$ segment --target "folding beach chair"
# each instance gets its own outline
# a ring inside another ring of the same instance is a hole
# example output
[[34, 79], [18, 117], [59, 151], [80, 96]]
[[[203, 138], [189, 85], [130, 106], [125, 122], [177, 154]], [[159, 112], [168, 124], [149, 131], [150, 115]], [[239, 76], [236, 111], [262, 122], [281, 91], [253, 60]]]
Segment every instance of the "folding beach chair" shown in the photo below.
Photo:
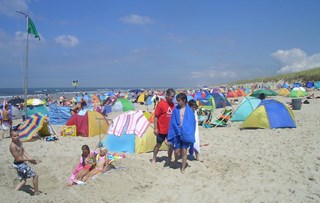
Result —
[[210, 123], [212, 127], [224, 127], [228, 126], [228, 122], [232, 116], [233, 114], [233, 109], [229, 108], [225, 108], [222, 112], [220, 116], [216, 118], [213, 122]]
[[198, 121], [198, 125], [202, 125], [202, 127], [204, 123], [206, 123], [211, 122], [212, 118], [212, 114], [213, 110], [206, 109], [200, 108], [198, 110], [198, 115], [199, 119]]

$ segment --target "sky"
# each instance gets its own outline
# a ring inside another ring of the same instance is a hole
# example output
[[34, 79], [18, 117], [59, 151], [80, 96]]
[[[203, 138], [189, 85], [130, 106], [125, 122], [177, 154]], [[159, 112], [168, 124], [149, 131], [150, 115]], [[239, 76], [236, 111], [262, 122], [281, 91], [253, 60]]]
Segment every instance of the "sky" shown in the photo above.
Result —
[[[28, 77], [28, 87], [72, 87], [72, 81], [78, 80], [78, 87], [192, 87], [211, 86], [246, 79], [252, 79], [305, 70], [320, 67], [320, 0], [314, 0], [181, 0], [76, 0], [0, 0], [0, 67], [1, 73], [0, 88], [24, 88], [24, 78]], [[27, 35], [26, 30], [26, 18], [15, 11], [22, 11], [29, 15], [36, 27], [41, 39], [40, 41], [29, 34], [28, 58], [26, 56]], [[26, 57], [28, 61], [28, 71], [26, 72]]]

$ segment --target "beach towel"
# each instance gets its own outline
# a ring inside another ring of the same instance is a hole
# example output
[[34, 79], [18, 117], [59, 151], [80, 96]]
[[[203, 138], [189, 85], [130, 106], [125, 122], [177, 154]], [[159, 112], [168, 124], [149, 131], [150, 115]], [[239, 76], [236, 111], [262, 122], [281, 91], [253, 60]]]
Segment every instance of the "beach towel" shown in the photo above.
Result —
[[195, 110], [194, 114], [196, 122], [195, 131], [195, 139], [194, 148], [200, 155], [200, 140], [199, 135], [198, 122], [198, 118], [197, 113]]
[[134, 112], [131, 114], [129, 114], [127, 118], [129, 121], [128, 127], [126, 133], [129, 134], [135, 134], [140, 137], [142, 137], [142, 136], [146, 130], [149, 125], [149, 123], [147, 119], [141, 110], [140, 111]]
[[180, 124], [180, 109], [182, 109], [178, 106], [173, 110], [170, 122], [169, 130], [168, 135], [168, 140], [173, 140], [175, 137], [180, 136], [182, 141], [192, 143], [196, 142], [195, 141], [195, 136], [196, 122], [194, 113], [192, 109], [188, 106], [185, 107], [185, 109], [182, 126]]

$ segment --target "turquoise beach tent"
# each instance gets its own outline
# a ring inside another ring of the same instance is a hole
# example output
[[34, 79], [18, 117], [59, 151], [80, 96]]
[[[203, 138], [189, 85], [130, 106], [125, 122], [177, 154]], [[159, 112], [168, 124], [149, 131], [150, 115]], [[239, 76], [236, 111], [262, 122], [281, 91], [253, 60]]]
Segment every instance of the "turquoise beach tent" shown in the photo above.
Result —
[[37, 114], [39, 113], [45, 116], [48, 116], [49, 114], [49, 113], [45, 105], [39, 105], [37, 106], [28, 106], [27, 109], [27, 116], [34, 115], [32, 114]]
[[253, 97], [245, 97], [239, 105], [237, 109], [235, 111], [231, 119], [232, 122], [244, 121], [257, 107], [261, 102], [261, 100], [257, 98]]
[[263, 128], [261, 129], [268, 128], [274, 129], [277, 128], [296, 128], [296, 125], [294, 119], [294, 115], [290, 108], [286, 105], [276, 100], [270, 99], [266, 99], [268, 100], [262, 100], [258, 107], [252, 112], [242, 124], [240, 127], [242, 129], [252, 129]]
[[318, 81], [314, 83], [314, 88], [316, 89], [320, 89], [320, 81]]
[[[118, 136], [114, 134], [110, 134], [109, 130], [108, 133], [104, 142], [103, 145], [108, 148], [109, 151], [113, 152], [136, 153], [142, 153], [154, 151], [153, 150], [156, 143], [156, 136], [154, 136], [154, 130], [152, 126], [148, 124], [145, 131], [143, 132], [141, 137], [140, 137], [134, 133], [136, 132], [127, 133], [128, 126], [141, 126], [142, 123], [146, 123], [143, 120], [147, 121], [147, 118], [143, 116], [138, 119], [137, 123], [131, 123], [129, 118], [124, 122], [126, 123], [118, 122], [114, 122], [114, 120], [112, 125], [123, 125], [123, 128], [121, 128], [120, 135]], [[165, 150], [167, 146], [163, 144], [160, 149], [161, 150]], [[142, 110], [140, 115], [143, 115]]]

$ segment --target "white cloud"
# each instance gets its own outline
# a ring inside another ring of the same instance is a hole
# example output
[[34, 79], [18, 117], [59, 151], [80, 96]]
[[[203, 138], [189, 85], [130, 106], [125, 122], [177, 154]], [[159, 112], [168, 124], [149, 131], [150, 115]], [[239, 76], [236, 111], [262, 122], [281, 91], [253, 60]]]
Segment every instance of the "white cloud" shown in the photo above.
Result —
[[132, 14], [134, 15], [125, 16], [121, 18], [121, 21], [128, 24], [134, 24], [139, 25], [152, 24], [153, 22], [153, 20], [151, 18], [143, 16]]
[[68, 35], [61, 35], [57, 37], [56, 36], [55, 41], [56, 43], [60, 44], [65, 47], [74, 47], [78, 45], [80, 43], [77, 37], [76, 36]]
[[28, 2], [29, 4], [30, 0], [0, 0], [0, 14], [6, 15], [9, 16], [13, 16], [17, 15], [16, 11], [19, 11], [26, 12], [29, 10], [28, 6]]
[[296, 72], [310, 69], [318, 67], [320, 67], [320, 53], [315, 54], [311, 56], [307, 56], [307, 54], [303, 51], [302, 50], [297, 48], [292, 48], [294, 49], [286, 50], [278, 50], [270, 55], [279, 62], [282, 66], [279, 71], [276, 72], [281, 73], [285, 73]]
[[[27, 36], [27, 33], [25, 32], [20, 31], [16, 31], [15, 34], [15, 39], [19, 41], [22, 40], [26, 40]], [[29, 35], [29, 41], [39, 41], [39, 38], [35, 38], [34, 35], [30, 34]], [[44, 42], [45, 40], [41, 34], [39, 33], [38, 33], [40, 37], [41, 41], [40, 39], [40, 42]]]

